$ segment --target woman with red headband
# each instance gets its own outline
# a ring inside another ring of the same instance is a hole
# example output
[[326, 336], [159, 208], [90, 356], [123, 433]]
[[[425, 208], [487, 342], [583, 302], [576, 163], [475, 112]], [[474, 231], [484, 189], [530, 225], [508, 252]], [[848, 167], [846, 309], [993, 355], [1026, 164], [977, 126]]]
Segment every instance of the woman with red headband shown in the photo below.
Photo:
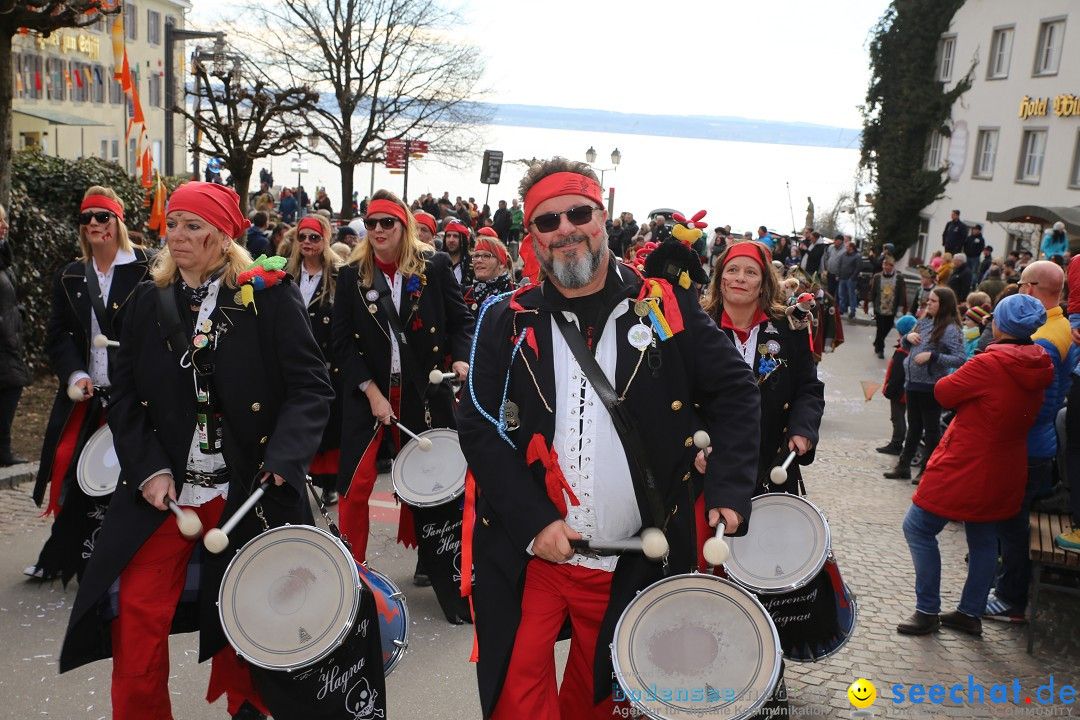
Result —
[[454, 276], [462, 287], [470, 286], [474, 281], [473, 268], [470, 253], [471, 232], [466, 225], [454, 218], [450, 218], [444, 226], [443, 239], [443, 249], [450, 257]]
[[[754, 240], [732, 244], [718, 259], [704, 305], [707, 312], [729, 337], [755, 375], [762, 400], [762, 419], [757, 494], [773, 491], [801, 494], [802, 479], [798, 466], [812, 463], [821, 419], [824, 410], [823, 383], [818, 379], [807, 328], [792, 329], [784, 310], [781, 291], [771, 265], [772, 256], [762, 244]], [[769, 471], [784, 460], [792, 449], [797, 452], [797, 463], [790, 466], [789, 481], [778, 487], [769, 483]], [[698, 461], [703, 464], [703, 452]]]
[[[393, 193], [382, 189], [373, 195], [364, 220], [367, 233], [340, 271], [332, 324], [335, 357], [341, 368], [344, 401], [341, 458], [338, 486], [341, 496], [339, 511], [341, 529], [349, 538], [356, 561], [365, 562], [369, 530], [369, 499], [377, 476], [376, 455], [385, 430], [391, 429], [391, 442], [400, 448], [401, 440], [390, 420], [397, 419], [416, 434], [434, 428], [456, 428], [453, 395], [449, 382], [430, 384], [428, 378], [433, 369], [444, 370], [448, 355], [459, 381], [467, 376], [474, 320], [464, 303], [447, 255], [434, 252], [417, 239], [416, 222], [404, 203]], [[451, 582], [450, 597], [434, 575], [430, 578], [449, 622], [458, 623], [468, 616]], [[403, 506], [398, 539], [407, 545], [415, 544], [411, 513]]]
[[[112, 710], [115, 719], [170, 720], [168, 634], [199, 631], [199, 662], [212, 658], [208, 702], [227, 694], [228, 711], [235, 718], [260, 718], [269, 713], [253, 683], [249, 668], [227, 644], [216, 606], [221, 579], [236, 551], [266, 527], [313, 523], [304, 480], [325, 424], [332, 395], [326, 368], [312, 334], [299, 291], [281, 270], [254, 265], [245, 249], [235, 241], [249, 224], [241, 213], [237, 193], [221, 185], [193, 181], [176, 189], [169, 200], [166, 218], [166, 248], [155, 258], [151, 283], [141, 284], [132, 295], [118, 352], [109, 412], [121, 471], [120, 480], [76, 598], [60, 658], [60, 672], [113, 655]], [[261, 483], [267, 490], [257, 509], [243, 516], [229, 536], [229, 552], [193, 554], [199, 539], [185, 538], [167, 506], [167, 500], [198, 515], [203, 528], [221, 527]], [[188, 583], [198, 577], [197, 590]]]
[[337, 479], [341, 441], [341, 381], [339, 369], [333, 361], [331, 323], [338, 273], [341, 262], [330, 244], [331, 230], [329, 221], [320, 213], [304, 217], [286, 241], [290, 246], [287, 272], [298, 285], [310, 319], [311, 329], [327, 365], [335, 395], [319, 449], [311, 465], [310, 474], [314, 483], [323, 490], [323, 502], [329, 506], [338, 503]]
[[148, 273], [148, 253], [131, 243], [124, 221], [125, 206], [117, 193], [108, 187], [94, 186], [86, 191], [78, 214], [80, 257], [60, 270], [54, 283], [52, 309], [47, 332], [47, 348], [52, 368], [58, 380], [58, 388], [46, 430], [33, 498], [39, 507], [44, 503], [49, 489], [45, 514], [57, 514], [51, 533], [35, 564], [26, 568], [25, 575], [40, 579], [61, 578], [65, 584], [74, 576], [82, 573], [110, 498], [86, 496], [75, 479], [78, 460], [88, 440], [106, 420], [104, 410], [114, 373], [115, 351], [94, 346], [93, 340], [98, 334], [116, 340], [123, 325], [130, 296]]
[[475, 316], [486, 299], [507, 292], [514, 288], [508, 250], [500, 240], [485, 233], [490, 228], [483, 228], [479, 231], [475, 249], [472, 255], [474, 273], [476, 282], [464, 290], [464, 300]]

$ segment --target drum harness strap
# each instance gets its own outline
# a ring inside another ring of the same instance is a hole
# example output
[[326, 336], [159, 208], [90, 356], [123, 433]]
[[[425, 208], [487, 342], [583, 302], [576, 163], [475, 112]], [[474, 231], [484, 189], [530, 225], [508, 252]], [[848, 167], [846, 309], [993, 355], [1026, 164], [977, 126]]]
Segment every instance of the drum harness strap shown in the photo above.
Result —
[[[610, 414], [625, 451], [638, 472], [631, 474], [637, 495], [645, 499], [655, 527], [666, 533], [667, 524], [670, 517], [665, 511], [656, 479], [644, 450], [646, 446], [637, 429], [636, 424], [619, 399], [617, 394], [586, 345], [584, 339], [573, 323], [560, 312], [554, 312], [552, 316], [570, 349], [590, 384]], [[664, 566], [668, 565], [665, 557]]]
[[388, 320], [391, 331], [397, 336], [399, 344], [399, 353], [403, 370], [410, 378], [419, 396], [423, 402], [425, 410], [425, 422], [430, 430], [431, 424], [431, 417], [428, 392], [434, 389], [427, 381], [427, 375], [421, 375], [417, 368], [416, 359], [406, 337], [398, 309], [394, 306], [390, 289], [386, 282], [386, 278], [380, 270], [376, 269], [373, 273], [372, 286], [379, 294], [379, 302]]

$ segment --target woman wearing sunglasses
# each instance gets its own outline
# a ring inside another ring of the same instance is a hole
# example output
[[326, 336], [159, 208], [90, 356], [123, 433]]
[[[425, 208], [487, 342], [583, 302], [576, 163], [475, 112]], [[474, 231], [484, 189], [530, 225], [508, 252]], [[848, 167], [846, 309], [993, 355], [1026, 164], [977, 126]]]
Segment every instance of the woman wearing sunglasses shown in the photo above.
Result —
[[125, 206], [117, 193], [108, 187], [94, 186], [86, 191], [78, 214], [80, 257], [60, 270], [54, 283], [51, 315], [47, 331], [47, 352], [59, 385], [46, 430], [33, 497], [39, 507], [47, 501], [45, 513], [56, 515], [51, 532], [36, 562], [23, 572], [36, 580], [59, 577], [65, 582], [82, 572], [111, 496], [89, 497], [79, 487], [76, 476], [79, 457], [91, 435], [105, 422], [104, 410], [112, 380], [115, 350], [95, 347], [93, 340], [98, 334], [118, 340], [129, 299], [138, 284], [148, 276], [148, 253], [131, 243], [124, 221]]
[[302, 218], [294, 233], [290, 233], [287, 241], [291, 246], [287, 271], [298, 285], [309, 316], [312, 332], [327, 364], [335, 396], [319, 448], [309, 471], [314, 483], [323, 490], [323, 499], [328, 506], [338, 503], [337, 480], [341, 440], [341, 379], [339, 369], [332, 359], [331, 322], [336, 291], [338, 269], [341, 262], [330, 244], [331, 230], [329, 221], [319, 213]]
[[490, 228], [482, 228], [478, 233], [478, 237], [472, 258], [475, 281], [472, 285], [464, 290], [464, 300], [475, 316], [480, 308], [488, 298], [510, 291], [514, 288], [507, 249]]
[[[369, 529], [369, 500], [376, 478], [376, 455], [384, 433], [390, 428], [393, 442], [399, 448], [402, 440], [390, 420], [397, 419], [416, 434], [434, 428], [456, 428], [453, 396], [449, 382], [430, 385], [428, 377], [433, 369], [444, 370], [449, 356], [458, 381], [466, 378], [474, 321], [463, 300], [460, 286], [452, 273], [448, 256], [420, 243], [413, 215], [395, 194], [382, 189], [373, 195], [364, 220], [366, 236], [354, 249], [347, 264], [340, 269], [332, 323], [334, 355], [341, 369], [343, 391], [342, 447], [338, 487], [342, 495], [339, 510], [341, 530], [349, 536], [356, 561], [365, 561]], [[469, 613], [460, 609], [460, 597], [447, 598], [433, 575], [432, 580], [448, 620], [456, 624]], [[415, 543], [411, 513], [403, 506], [398, 540], [409, 546]]]

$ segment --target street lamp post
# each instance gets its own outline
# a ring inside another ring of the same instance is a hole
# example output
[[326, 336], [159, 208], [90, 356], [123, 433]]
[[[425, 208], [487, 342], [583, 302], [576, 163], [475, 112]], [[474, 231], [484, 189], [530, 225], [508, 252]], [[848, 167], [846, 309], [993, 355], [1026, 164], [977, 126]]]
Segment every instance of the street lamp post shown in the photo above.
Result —
[[[302, 200], [301, 191], [302, 184], [301, 179], [302, 173], [307, 172], [307, 168], [303, 163], [303, 158], [298, 145], [297, 150], [297, 155], [292, 162], [293, 166], [291, 169], [297, 172], [296, 199], [299, 206]], [[318, 148], [319, 141], [319, 134], [313, 131], [307, 137], [307, 146], [312, 151]], [[298, 215], [302, 217], [305, 214], [302, 205], [299, 210]]]
[[[164, 64], [165, 100], [164, 127], [165, 141], [164, 174], [170, 176], [174, 174], [175, 139], [174, 134], [174, 113], [173, 109], [176, 105], [176, 96], [174, 62], [174, 44], [185, 40], [211, 38], [215, 39], [215, 53], [224, 58], [224, 32], [202, 32], [177, 29], [171, 19], [166, 19], [164, 33], [165, 58]], [[196, 168], [196, 181], [198, 178], [198, 173]]]
[[[594, 171], [599, 171], [601, 175], [600, 182], [602, 189], [604, 188], [604, 176], [607, 171], [616, 171], [622, 156], [621, 152], [616, 148], [611, 154], [610, 158], [613, 165], [611, 168], [601, 168], [593, 167]], [[607, 213], [610, 218], [613, 214], [614, 188], [609, 188], [608, 192]], [[596, 160], [597, 154], [594, 148], [591, 146], [586, 152], [586, 161], [591, 166]]]

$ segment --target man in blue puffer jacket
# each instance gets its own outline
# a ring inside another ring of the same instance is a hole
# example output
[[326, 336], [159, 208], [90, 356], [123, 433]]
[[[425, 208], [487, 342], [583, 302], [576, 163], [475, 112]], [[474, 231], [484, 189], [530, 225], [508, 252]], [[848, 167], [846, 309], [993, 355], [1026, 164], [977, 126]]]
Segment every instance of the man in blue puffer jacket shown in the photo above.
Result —
[[988, 599], [985, 618], [1008, 622], [1022, 622], [1025, 616], [1030, 570], [1028, 549], [1030, 508], [1035, 495], [1049, 490], [1052, 480], [1052, 465], [1058, 449], [1054, 421], [1070, 390], [1073, 370], [1080, 358], [1080, 346], [1073, 343], [1070, 325], [1059, 303], [1065, 274], [1057, 264], [1047, 261], [1037, 261], [1027, 266], [1021, 275], [1020, 292], [1037, 298], [1047, 310], [1047, 321], [1031, 338], [1048, 352], [1054, 366], [1054, 381], [1045, 391], [1043, 404], [1037, 418], [1028, 435], [1028, 474], [1024, 498], [1019, 514], [999, 525], [999, 538], [1002, 560], [1002, 571], [995, 588]]

